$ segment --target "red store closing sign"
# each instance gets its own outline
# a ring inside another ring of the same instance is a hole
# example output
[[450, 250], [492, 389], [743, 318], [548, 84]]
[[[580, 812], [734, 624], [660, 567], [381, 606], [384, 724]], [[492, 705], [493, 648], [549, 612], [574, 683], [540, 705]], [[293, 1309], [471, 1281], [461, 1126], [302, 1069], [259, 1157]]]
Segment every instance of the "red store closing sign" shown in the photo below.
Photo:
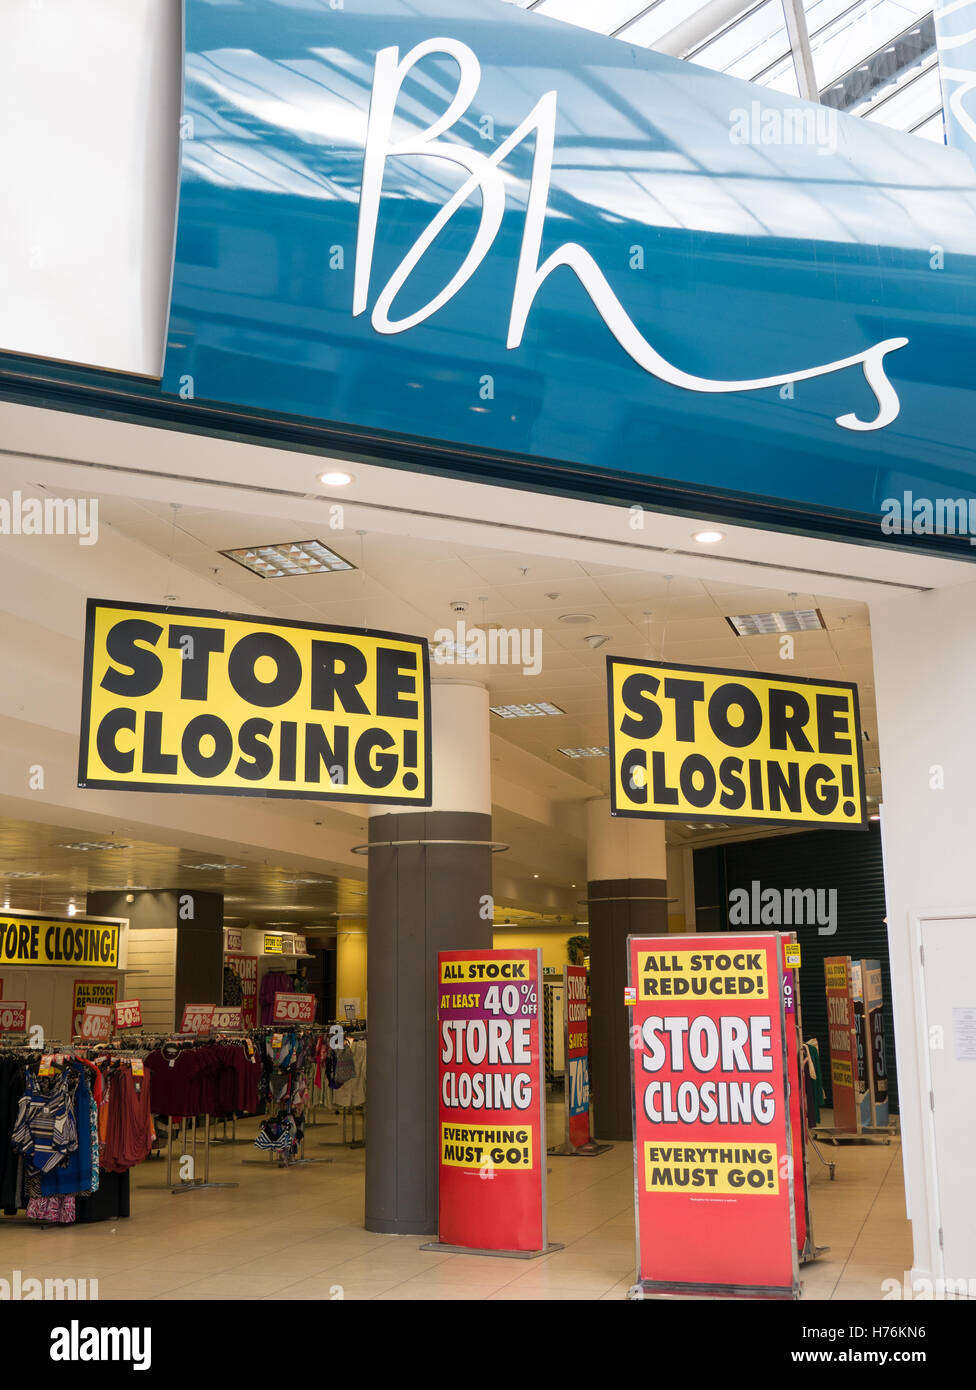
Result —
[[440, 951], [438, 961], [439, 1115], [439, 1244], [473, 1250], [542, 1252], [548, 1248], [545, 1207], [546, 1158], [543, 1063], [540, 1026], [541, 952], [537, 950]]
[[783, 945], [778, 934], [726, 935], [629, 938], [629, 984], [635, 991], [632, 1038], [634, 1069], [636, 1218], [638, 1230], [638, 1282], [644, 1291], [743, 1293], [797, 1297], [798, 1278], [783, 998]]

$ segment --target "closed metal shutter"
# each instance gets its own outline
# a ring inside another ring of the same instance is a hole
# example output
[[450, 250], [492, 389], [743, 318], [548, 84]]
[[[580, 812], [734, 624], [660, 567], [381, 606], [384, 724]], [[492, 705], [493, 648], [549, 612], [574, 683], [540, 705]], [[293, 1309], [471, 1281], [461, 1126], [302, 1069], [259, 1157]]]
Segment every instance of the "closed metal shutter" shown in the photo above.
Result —
[[[819, 1040], [827, 1106], [832, 1104], [823, 959], [835, 955], [848, 955], [855, 959], [880, 960], [884, 987], [883, 1008], [891, 1111], [899, 1112], [884, 885], [880, 830], [875, 822], [867, 832], [818, 831], [718, 846], [717, 850], [724, 860], [725, 895], [722, 930], [763, 930], [760, 921], [746, 927], [728, 926], [728, 895], [737, 888], [750, 892], [754, 880], [764, 888], [837, 890], [837, 929], [834, 935], [820, 935], [817, 925], [782, 926], [782, 930], [795, 930], [800, 941], [802, 964], [799, 974], [804, 1036]], [[714, 886], [717, 876], [712, 865], [700, 878]], [[699, 855], [715, 855], [715, 848], [695, 852], [696, 868]]]

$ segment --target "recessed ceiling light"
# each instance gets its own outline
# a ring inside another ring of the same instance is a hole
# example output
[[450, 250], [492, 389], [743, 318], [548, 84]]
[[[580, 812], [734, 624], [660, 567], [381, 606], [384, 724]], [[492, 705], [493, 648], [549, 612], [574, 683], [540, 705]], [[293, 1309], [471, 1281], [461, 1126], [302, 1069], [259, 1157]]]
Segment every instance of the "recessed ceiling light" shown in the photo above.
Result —
[[130, 849], [130, 845], [115, 842], [103, 841], [60, 843], [54, 847], [77, 851], [101, 851]]
[[706, 529], [693, 534], [693, 539], [700, 544], [715, 544], [725, 540], [725, 534], [717, 530], [711, 529]]
[[319, 477], [319, 482], [326, 486], [341, 487], [349, 485], [354, 481], [354, 477], [350, 473], [340, 470], [323, 472]]
[[317, 539], [228, 550], [219, 552], [262, 578], [272, 579], [292, 576], [355, 570], [355, 566]]
[[588, 746], [590, 747], [566, 748], [559, 748], [558, 751], [569, 758], [581, 758], [604, 757], [609, 755], [609, 746]]
[[180, 868], [195, 871], [211, 871], [234, 870], [242, 870], [249, 866], [240, 863], [202, 862], [197, 864], [181, 864]]
[[826, 626], [818, 609], [810, 609], [746, 614], [727, 616], [726, 620], [738, 637], [748, 636], [820, 630]]
[[520, 704], [509, 704], [490, 707], [491, 712], [502, 718], [514, 718], [564, 715], [565, 711], [551, 702], [543, 701], [534, 703]]
[[567, 613], [559, 616], [559, 621], [569, 624], [577, 625], [582, 624], [588, 624], [595, 621], [595, 615], [587, 613]]

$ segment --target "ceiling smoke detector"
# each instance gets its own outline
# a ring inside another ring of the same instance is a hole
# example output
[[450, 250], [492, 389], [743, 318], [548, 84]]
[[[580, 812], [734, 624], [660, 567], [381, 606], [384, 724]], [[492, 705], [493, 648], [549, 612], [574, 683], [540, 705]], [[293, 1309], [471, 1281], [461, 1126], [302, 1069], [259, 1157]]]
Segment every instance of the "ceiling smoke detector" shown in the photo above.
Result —
[[455, 614], [462, 614], [468, 611], [469, 606], [468, 602], [461, 600], [454, 601], [451, 601], [449, 605], [450, 611]]

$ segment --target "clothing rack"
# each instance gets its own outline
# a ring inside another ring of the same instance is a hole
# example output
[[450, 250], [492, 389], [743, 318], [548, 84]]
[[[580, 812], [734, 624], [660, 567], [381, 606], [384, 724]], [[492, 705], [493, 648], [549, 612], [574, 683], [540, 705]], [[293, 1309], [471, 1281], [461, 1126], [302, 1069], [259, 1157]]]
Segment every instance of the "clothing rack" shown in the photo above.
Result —
[[[197, 1177], [198, 1115], [182, 1116], [179, 1122], [181, 1139], [180, 1159], [191, 1157], [193, 1177], [173, 1182], [174, 1132], [174, 1117], [167, 1114], [166, 1179], [162, 1189], [153, 1184], [140, 1184], [141, 1190], [162, 1191], [168, 1190], [172, 1195], [215, 1189], [236, 1189], [239, 1183], [211, 1180], [211, 1151], [214, 1140], [211, 1129], [212, 1116], [207, 1112], [203, 1117], [203, 1177]], [[149, 1052], [165, 1045], [200, 1046], [243, 1041], [246, 1034], [227, 1030], [205, 1034], [142, 1031], [137, 1034], [139, 1046], [147, 1046]]]
[[[134, 1062], [145, 1057], [146, 1051], [137, 1046], [121, 1045], [81, 1038], [45, 1038], [42, 1044], [29, 1044], [26, 1039], [15, 1041], [9, 1038], [0, 1038], [0, 1058], [22, 1060], [27, 1076], [33, 1075], [36, 1083], [45, 1062], [50, 1064], [51, 1071], [63, 1072], [70, 1063], [86, 1065], [79, 1068], [79, 1075], [87, 1075], [92, 1105], [91, 1136], [93, 1141], [92, 1164], [100, 1167], [105, 1154], [104, 1140], [100, 1140], [96, 1130], [95, 1105], [96, 1088], [91, 1074], [111, 1079], [118, 1069], [118, 1064]], [[114, 1179], [120, 1187], [116, 1197], [121, 1200], [121, 1180], [125, 1183], [125, 1207], [128, 1207], [128, 1182], [130, 1169], [149, 1157], [152, 1151], [148, 1149], [141, 1157], [128, 1157], [120, 1167], [115, 1159], [112, 1166], [102, 1171], [100, 1183], [92, 1183], [92, 1191], [64, 1192], [49, 1195], [94, 1202], [96, 1192]], [[69, 1220], [44, 1216], [0, 1216], [0, 1229], [13, 1225], [43, 1229], [62, 1228], [79, 1220], [83, 1223], [117, 1219], [119, 1215], [127, 1217], [130, 1212], [126, 1209], [113, 1216], [106, 1214], [76, 1217], [74, 1212]], [[80, 1124], [77, 1131], [78, 1142], [62, 1154], [63, 1162], [80, 1147], [81, 1131]], [[25, 1186], [21, 1193], [18, 1179], [18, 1206], [22, 1197], [30, 1196]], [[43, 1172], [58, 1171], [62, 1165], [60, 1161], [53, 1169], [45, 1168]], [[26, 1155], [23, 1160], [25, 1173], [31, 1165]], [[27, 1153], [17, 1144], [15, 1152]]]
[[[311, 1099], [313, 1088], [308, 1087], [309, 1098], [303, 1105], [301, 1117], [302, 1134], [298, 1141], [296, 1156], [269, 1148], [266, 1163], [264, 1159], [245, 1158], [240, 1161], [249, 1166], [275, 1167], [281, 1171], [301, 1166], [333, 1162], [331, 1158], [307, 1157], [305, 1151], [305, 1128], [309, 1121], [309, 1113], [316, 1111]], [[260, 1024], [248, 1030], [250, 1036], [266, 1040], [269, 1036], [293, 1034], [303, 1037], [326, 1037], [331, 1025], [327, 1023], [308, 1023], [287, 1022], [275, 1024]], [[269, 1095], [268, 1102], [268, 1112], [282, 1114], [294, 1112], [290, 1096], [286, 1105], [282, 1105]], [[281, 1075], [291, 1068], [273, 1068]], [[305, 1068], [309, 1065], [310, 1059], [306, 1059]]]
[[[365, 1102], [354, 1106], [335, 1106], [335, 1110], [341, 1115], [341, 1136], [338, 1140], [322, 1141], [319, 1147], [346, 1147], [353, 1149], [365, 1147]], [[368, 1035], [365, 1020], [351, 1023], [347, 1020], [334, 1020], [328, 1026], [332, 1027], [337, 1026], [343, 1029], [343, 1041], [367, 1041]], [[357, 1139], [357, 1116], [360, 1123], [360, 1134]]]

